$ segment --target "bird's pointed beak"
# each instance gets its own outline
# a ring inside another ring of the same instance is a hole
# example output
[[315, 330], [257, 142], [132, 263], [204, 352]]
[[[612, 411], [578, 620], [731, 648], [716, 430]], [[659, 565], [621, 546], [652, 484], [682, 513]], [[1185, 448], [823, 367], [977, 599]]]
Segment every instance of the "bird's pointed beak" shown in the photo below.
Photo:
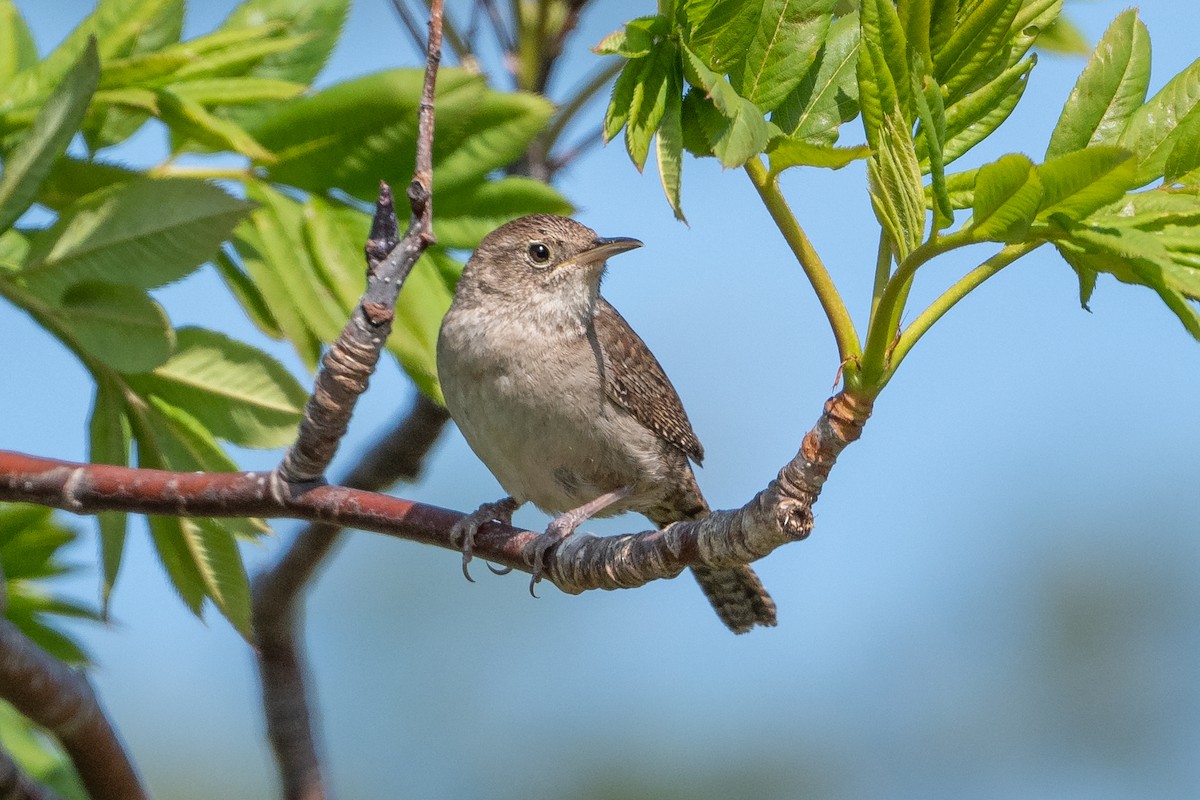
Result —
[[610, 257], [642, 246], [643, 242], [637, 239], [628, 237], [597, 237], [592, 247], [587, 250], [585, 255], [588, 261], [595, 262], [603, 261]]

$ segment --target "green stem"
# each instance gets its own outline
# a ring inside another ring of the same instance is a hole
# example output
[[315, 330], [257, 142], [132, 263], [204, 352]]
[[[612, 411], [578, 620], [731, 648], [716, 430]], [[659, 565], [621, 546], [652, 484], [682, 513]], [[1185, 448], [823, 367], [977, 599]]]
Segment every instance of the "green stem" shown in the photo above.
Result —
[[780, 192], [777, 180], [769, 176], [767, 169], [758, 158], [753, 158], [743, 167], [775, 223], [793, 252], [814, 290], [831, 326], [837, 345], [847, 387], [857, 382], [857, 361], [861, 354], [861, 346], [854, 324], [831, 276]]
[[929, 305], [901, 334], [891, 352], [888, 366], [880, 382], [880, 389], [890, 379], [899, 365], [915, 344], [932, 326], [956, 304], [985, 281], [1019, 258], [1031, 252], [1045, 242], [1027, 242], [1007, 246], [957, 281]]
[[867, 339], [862, 358], [862, 383], [877, 392], [883, 385], [882, 379], [888, 368], [889, 353], [898, 330], [913, 278], [919, 267], [936, 256], [974, 241], [971, 235], [961, 230], [926, 242], [914, 249], [899, 265], [888, 281], [875, 307], [869, 322]]
[[885, 290], [890, 276], [891, 252], [886, 233], [881, 229], [878, 247], [870, 314], [870, 319], [874, 319], [876, 315], [878, 306]]

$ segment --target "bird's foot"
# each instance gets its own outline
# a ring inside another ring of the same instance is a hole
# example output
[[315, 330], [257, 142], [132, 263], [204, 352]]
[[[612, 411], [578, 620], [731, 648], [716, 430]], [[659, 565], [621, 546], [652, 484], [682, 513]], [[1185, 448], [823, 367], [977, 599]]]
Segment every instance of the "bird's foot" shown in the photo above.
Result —
[[[459, 520], [450, 531], [451, 540], [460, 546], [463, 555], [462, 570], [464, 577], [470, 582], [474, 582], [469, 572], [468, 566], [473, 557], [474, 538], [480, 527], [492, 521], [497, 521], [511, 526], [512, 515], [520, 505], [513, 497], [507, 497], [499, 501], [484, 503], [475, 511]], [[489, 569], [496, 574], [507, 574], [512, 568], [495, 569], [489, 564]]]
[[544, 561], [546, 553], [552, 548], [574, 533], [575, 529], [588, 517], [577, 509], [561, 515], [552, 520], [544, 533], [535, 540], [532, 564], [532, 576], [530, 582], [529, 589], [531, 596], [536, 597], [535, 586], [542, 578], [544, 570]]

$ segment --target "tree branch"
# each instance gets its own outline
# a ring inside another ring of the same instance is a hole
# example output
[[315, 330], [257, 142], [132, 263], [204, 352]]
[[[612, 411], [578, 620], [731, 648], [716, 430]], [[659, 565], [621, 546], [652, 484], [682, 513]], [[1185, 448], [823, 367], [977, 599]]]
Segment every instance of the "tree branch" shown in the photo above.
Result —
[[0, 619], [0, 695], [26, 717], [46, 729], [58, 739], [74, 765], [91, 800], [143, 800], [147, 797], [134, 768], [106, 717], [90, 684], [82, 672], [71, 669], [35, 644], [7, 619]]
[[[313, 800], [325, 796], [308, 697], [300, 633], [301, 597], [319, 566], [341, 540], [342, 527], [327, 523], [313, 523], [299, 532], [274, 566], [261, 573], [253, 583], [253, 620], [268, 736], [276, 755], [285, 797]], [[343, 482], [348, 487], [372, 491], [383, 490], [401, 480], [414, 480], [422, 470], [424, 459], [448, 420], [446, 410], [419, 393], [409, 413], [381, 440], [362, 457]]]
[[[458, 552], [450, 529], [464, 515], [453, 511], [385, 495], [323, 484], [285, 494], [270, 491], [270, 473], [186, 473], [56, 461], [0, 450], [0, 500], [19, 499], [82, 513], [116, 510], [184, 516], [296, 518], [373, 531]], [[812, 508], [839, 453], [858, 437], [871, 411], [871, 401], [842, 391], [826, 402], [823, 414], [802, 441], [799, 452], [765, 489], [740, 509], [716, 512], [699, 520], [676, 523], [664, 529], [611, 537], [572, 536], [548, 553], [546, 576], [565, 592], [636, 587], [657, 579], [671, 578], [690, 566], [723, 566], [750, 563], [786, 543], [807, 537], [813, 525]], [[475, 539], [475, 555], [529, 573], [539, 533], [494, 523], [482, 526]]]

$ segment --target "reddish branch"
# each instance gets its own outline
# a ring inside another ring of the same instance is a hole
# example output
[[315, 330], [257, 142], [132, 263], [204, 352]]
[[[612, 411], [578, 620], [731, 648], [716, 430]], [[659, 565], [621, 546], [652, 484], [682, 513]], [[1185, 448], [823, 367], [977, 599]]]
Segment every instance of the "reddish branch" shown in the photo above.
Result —
[[[462, 517], [461, 513], [381, 494], [335, 486], [315, 486], [281, 494], [270, 490], [270, 473], [184, 473], [65, 462], [0, 451], [0, 500], [18, 499], [83, 513], [116, 510], [184, 516], [295, 518], [367, 530], [458, 551], [449, 529]], [[788, 542], [805, 538], [813, 528], [812, 506], [841, 450], [860, 435], [871, 405], [842, 393], [830, 399], [816, 425], [806, 434], [797, 455], [766, 488], [740, 509], [716, 512], [700, 520], [673, 524], [665, 529], [612, 537], [573, 536], [549, 553], [546, 576], [563, 590], [575, 594], [590, 589], [632, 588], [657, 579], [672, 578], [688, 566], [750, 563]], [[475, 554], [489, 561], [529, 573], [536, 533], [494, 523], [480, 529], [475, 542]]]
[[90, 684], [83, 673], [67, 666], [37, 646], [8, 620], [0, 619], [0, 695], [26, 717], [46, 729], [57, 738], [73, 762], [87, 792], [93, 800], [141, 800], [147, 797], [114, 729], [109, 724]]

